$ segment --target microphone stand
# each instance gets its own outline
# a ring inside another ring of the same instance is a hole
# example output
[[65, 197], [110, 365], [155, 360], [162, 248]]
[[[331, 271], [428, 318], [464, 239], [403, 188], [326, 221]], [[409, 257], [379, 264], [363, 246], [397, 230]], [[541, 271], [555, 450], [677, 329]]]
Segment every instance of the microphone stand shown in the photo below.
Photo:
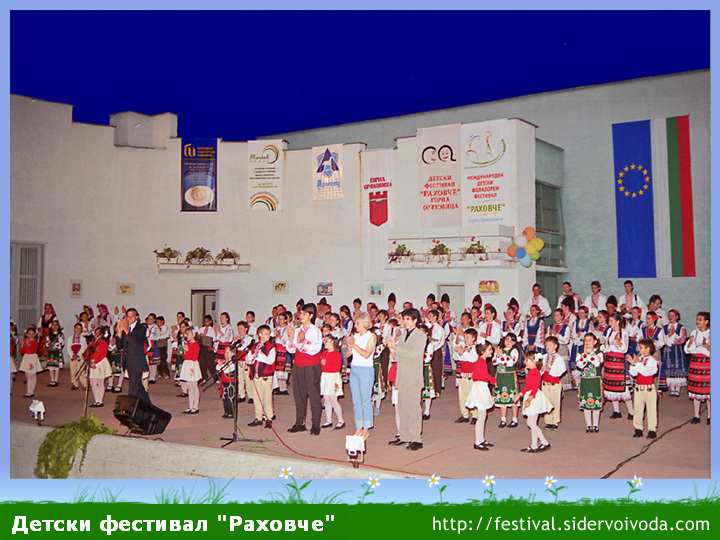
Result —
[[[231, 437], [220, 437], [219, 440], [228, 441], [221, 445], [221, 449], [236, 442], [251, 442], [262, 443], [263, 439], [249, 439], [244, 437], [238, 437], [238, 403], [237, 401], [239, 377], [240, 375], [238, 369], [238, 359], [236, 354], [234, 354], [232, 359], [226, 361], [217, 373], [209, 380], [215, 382], [223, 371], [228, 365], [233, 364], [235, 369], [234, 386], [234, 396], [232, 400], [233, 418], [233, 432]], [[212, 385], [212, 382], [202, 389], [204, 391]]]

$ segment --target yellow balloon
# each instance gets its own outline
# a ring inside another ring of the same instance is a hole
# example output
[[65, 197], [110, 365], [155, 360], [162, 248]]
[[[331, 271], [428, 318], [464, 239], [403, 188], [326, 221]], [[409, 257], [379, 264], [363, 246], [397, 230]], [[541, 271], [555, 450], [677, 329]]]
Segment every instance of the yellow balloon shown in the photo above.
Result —
[[537, 247], [531, 242], [530, 242], [524, 247], [525, 251], [528, 255], [532, 255], [533, 253], [537, 252]]
[[536, 237], [532, 239], [529, 243], [532, 243], [535, 247], [537, 251], [540, 251], [544, 246], [544, 242], [541, 238], [536, 236]]

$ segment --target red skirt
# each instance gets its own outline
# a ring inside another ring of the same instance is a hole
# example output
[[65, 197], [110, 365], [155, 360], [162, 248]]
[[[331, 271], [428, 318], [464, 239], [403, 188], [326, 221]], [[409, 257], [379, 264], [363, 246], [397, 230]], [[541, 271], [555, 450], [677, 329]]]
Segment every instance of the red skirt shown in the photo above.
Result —
[[702, 355], [690, 355], [688, 374], [688, 394], [690, 398], [700, 401], [705, 401], [710, 399], [710, 357]]
[[621, 353], [607, 353], [604, 357], [603, 382], [603, 390], [615, 393], [625, 393], [627, 386], [625, 372], [625, 355]]

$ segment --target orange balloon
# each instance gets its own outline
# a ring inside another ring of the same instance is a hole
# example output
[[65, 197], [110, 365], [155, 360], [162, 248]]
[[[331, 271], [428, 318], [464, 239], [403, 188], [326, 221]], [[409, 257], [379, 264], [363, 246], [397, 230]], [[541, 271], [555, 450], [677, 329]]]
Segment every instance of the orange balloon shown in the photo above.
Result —
[[507, 253], [510, 257], [514, 257], [518, 248], [518, 246], [514, 244], [507, 248]]
[[524, 236], [529, 240], [527, 241], [531, 240], [536, 237], [535, 236], [536, 232], [534, 228], [532, 227], [526, 227], [523, 231], [523, 236]]

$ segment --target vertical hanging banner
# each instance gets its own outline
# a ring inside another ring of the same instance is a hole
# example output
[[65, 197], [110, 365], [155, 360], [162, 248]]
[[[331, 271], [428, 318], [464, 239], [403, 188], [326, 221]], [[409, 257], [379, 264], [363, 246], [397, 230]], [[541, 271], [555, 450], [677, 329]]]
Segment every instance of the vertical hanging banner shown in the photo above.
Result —
[[248, 211], [274, 212], [281, 210], [282, 190], [285, 171], [285, 156], [283, 139], [276, 140], [248, 141]]
[[365, 151], [360, 152], [361, 168], [362, 242], [363, 264], [363, 276], [366, 281], [380, 281], [393, 278], [395, 273], [391, 270], [386, 270], [387, 258], [388, 231], [394, 226], [393, 193], [394, 149], [382, 149]]
[[313, 192], [313, 200], [327, 200], [343, 198], [342, 173], [342, 156], [343, 144], [337, 144], [335, 145], [312, 147], [313, 165], [314, 169], [313, 180], [314, 187]]
[[217, 211], [217, 139], [184, 139], [181, 166], [182, 173], [181, 184], [181, 211]]
[[461, 206], [460, 161], [458, 156], [460, 145], [460, 124], [454, 124], [427, 128], [419, 128], [417, 132], [419, 153], [418, 158], [420, 187], [421, 223], [422, 227], [455, 227], [461, 224]]
[[461, 125], [462, 205], [462, 225], [471, 225], [487, 223], [495, 223], [514, 226], [513, 220], [517, 189], [516, 136], [508, 119], [466, 124]]

